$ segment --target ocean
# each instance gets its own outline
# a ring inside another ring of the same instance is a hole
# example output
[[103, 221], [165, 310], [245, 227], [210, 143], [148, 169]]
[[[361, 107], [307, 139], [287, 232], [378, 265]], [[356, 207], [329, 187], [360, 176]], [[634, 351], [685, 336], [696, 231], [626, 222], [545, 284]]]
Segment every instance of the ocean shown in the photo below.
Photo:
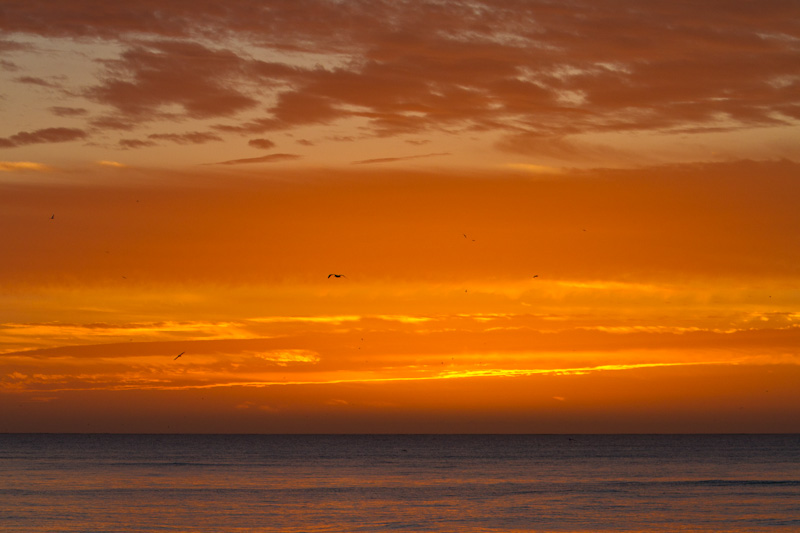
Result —
[[285, 532], [428, 531], [477, 532], [518, 531], [588, 532], [621, 531], [753, 532], [800, 531], [800, 435], [206, 435], [0, 434], [0, 532]]

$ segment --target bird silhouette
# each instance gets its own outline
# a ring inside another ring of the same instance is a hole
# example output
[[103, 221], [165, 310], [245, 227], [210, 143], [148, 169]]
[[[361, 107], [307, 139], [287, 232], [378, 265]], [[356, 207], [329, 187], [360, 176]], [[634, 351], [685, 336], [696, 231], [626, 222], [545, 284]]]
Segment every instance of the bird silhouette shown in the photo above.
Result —
[[342, 278], [342, 277], [346, 278], [346, 276], [342, 274], [332, 274], [334, 273], [330, 274], [326, 277], [328, 278], [332, 277], [332, 276], [336, 278]]
[[51, 217], [51, 219], [54, 219], [54, 214], [52, 214]]
[[176, 356], [173, 360], [176, 360], [182, 356], [185, 352], [182, 352]]

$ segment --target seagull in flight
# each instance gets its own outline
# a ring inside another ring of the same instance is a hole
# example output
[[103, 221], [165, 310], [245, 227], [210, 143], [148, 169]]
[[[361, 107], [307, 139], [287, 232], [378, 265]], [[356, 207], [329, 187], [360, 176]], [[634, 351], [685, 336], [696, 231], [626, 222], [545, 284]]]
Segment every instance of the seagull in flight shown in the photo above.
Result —
[[327, 278], [333, 277], [332, 276], [336, 278], [346, 278], [346, 276], [342, 274], [336, 274], [332, 273], [327, 276]]
[[176, 356], [173, 360], [176, 360], [182, 356], [185, 352], [182, 352]]

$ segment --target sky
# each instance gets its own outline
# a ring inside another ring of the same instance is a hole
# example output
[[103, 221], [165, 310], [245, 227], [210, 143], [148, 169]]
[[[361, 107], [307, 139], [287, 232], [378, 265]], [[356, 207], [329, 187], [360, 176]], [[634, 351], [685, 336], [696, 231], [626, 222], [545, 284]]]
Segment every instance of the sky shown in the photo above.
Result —
[[0, 14], [0, 432], [239, 433], [635, 433], [800, 432], [800, 6], [795, 0], [745, 1], [373, 1], [3, 0]]

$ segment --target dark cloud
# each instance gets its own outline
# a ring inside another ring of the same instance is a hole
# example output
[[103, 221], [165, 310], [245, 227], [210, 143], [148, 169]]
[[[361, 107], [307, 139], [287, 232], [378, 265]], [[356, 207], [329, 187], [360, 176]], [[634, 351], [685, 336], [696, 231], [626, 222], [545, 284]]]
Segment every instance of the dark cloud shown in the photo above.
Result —
[[87, 133], [80, 129], [66, 128], [45, 128], [31, 132], [23, 131], [6, 138], [0, 138], [0, 147], [12, 147], [32, 144], [65, 142], [83, 139], [87, 137]]
[[260, 138], [258, 139], [251, 139], [248, 143], [250, 146], [261, 149], [271, 149], [276, 145], [273, 141], [266, 139]]
[[288, 128], [293, 126], [329, 122], [350, 115], [350, 113], [338, 109], [336, 105], [337, 101], [329, 96], [297, 91], [280, 93], [277, 105], [270, 109], [274, 117], [273, 123], [276, 128]]
[[236, 125], [217, 124], [212, 126], [212, 128], [223, 132], [245, 134], [259, 134], [275, 130], [281, 129], [281, 125], [276, 120], [269, 118], [258, 118], [260, 119], [251, 120], [247, 122]]
[[15, 82], [34, 85], [38, 85], [43, 87], [59, 89], [62, 85], [41, 78], [29, 76], [24, 76], [13, 79]]
[[67, 107], [59, 106], [54, 106], [49, 108], [49, 109], [54, 115], [62, 117], [73, 117], [84, 116], [88, 114], [88, 110], [84, 108]]
[[157, 146], [157, 143], [152, 141], [147, 141], [136, 139], [122, 139], [118, 142], [120, 146], [127, 149], [135, 149], [148, 147], [153, 146]]
[[166, 134], [151, 134], [147, 136], [147, 140], [135, 139], [122, 139], [118, 142], [123, 148], [134, 149], [149, 147], [158, 145], [157, 141], [168, 141], [179, 145], [196, 144], [203, 144], [209, 142], [215, 142], [222, 141], [222, 138], [212, 133], [204, 132], [188, 132], [181, 134], [176, 134], [172, 133]]
[[3, 70], [10, 72], [16, 72], [20, 70], [20, 67], [16, 64], [10, 61], [4, 60], [0, 60], [0, 68]]
[[234, 88], [234, 80], [242, 75], [246, 62], [231, 52], [224, 50], [212, 50], [198, 44], [189, 42], [156, 42], [136, 46], [125, 51], [121, 59], [105, 61], [108, 71], [102, 84], [86, 91], [86, 96], [98, 102], [112, 106], [129, 119], [148, 120], [164, 114], [163, 108], [170, 105], [176, 105], [182, 108], [186, 116], [194, 118], [206, 118], [230, 115], [256, 105], [258, 101]]
[[252, 158], [248, 158], [224, 161], [214, 164], [223, 165], [232, 165], [258, 163], [268, 163], [293, 160], [301, 158], [301, 155], [293, 154], [279, 153], [277, 154], [272, 154], [264, 156]]
[[148, 139], [161, 140], [165, 140], [173, 142], [177, 144], [201, 144], [214, 141], [222, 141], [222, 138], [212, 133], [204, 132], [190, 132], [182, 134], [154, 134], [148, 135]]

